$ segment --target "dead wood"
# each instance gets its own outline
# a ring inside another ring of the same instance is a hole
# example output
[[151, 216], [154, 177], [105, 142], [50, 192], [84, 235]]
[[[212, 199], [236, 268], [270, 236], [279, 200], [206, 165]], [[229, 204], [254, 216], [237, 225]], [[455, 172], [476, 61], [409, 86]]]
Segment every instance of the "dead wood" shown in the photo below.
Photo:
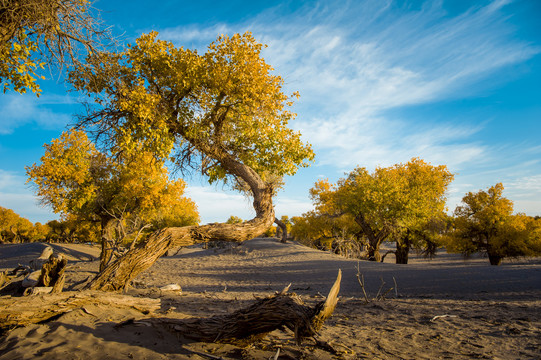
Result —
[[72, 292], [54, 293], [46, 295], [41, 295], [29, 297], [18, 297], [0, 298], [0, 334], [13, 328], [36, 323], [42, 323], [56, 319], [64, 314], [79, 308], [84, 310], [87, 305], [100, 305], [115, 308], [134, 308], [142, 312], [147, 313], [159, 310], [161, 305], [159, 299], [139, 298], [112, 293], [108, 293], [93, 291], [85, 291], [83, 292]]
[[270, 297], [259, 300], [247, 307], [226, 315], [215, 316], [208, 318], [184, 319], [155, 318], [141, 321], [145, 323], [149, 322], [158, 327], [164, 326], [183, 337], [198, 341], [211, 342], [250, 343], [277, 329], [287, 328], [294, 332], [296, 341], [299, 345], [303, 339], [315, 336], [324, 324], [325, 320], [331, 316], [337, 304], [342, 272], [339, 270], [338, 276], [325, 301], [319, 303], [314, 307], [307, 306], [297, 294], [281, 292]]
[[[298, 295], [282, 291], [270, 297], [258, 300], [254, 304], [230, 314], [205, 318], [183, 319], [153, 318], [137, 321], [136, 323], [149, 323], [158, 327], [164, 327], [184, 337], [199, 341], [216, 342], [248, 343], [264, 336], [273, 330], [287, 328], [294, 332], [296, 341], [300, 344], [303, 339], [315, 336], [324, 324], [325, 320], [331, 316], [337, 304], [341, 278], [341, 270], [325, 301], [319, 303], [314, 307], [306, 306]], [[161, 303], [159, 299], [137, 298], [125, 295], [88, 290], [83, 292], [74, 292], [54, 293], [29, 297], [0, 298], [0, 334], [13, 328], [36, 323], [42, 323], [56, 319], [66, 313], [80, 309], [88, 314], [87, 305], [102, 305], [111, 308], [134, 308], [146, 314], [160, 309]], [[117, 326], [134, 323], [132, 319]]]
[[59, 256], [50, 255], [49, 259], [42, 267], [40, 276], [38, 280], [37, 287], [52, 287], [52, 292], [57, 293], [62, 292], [65, 280], [65, 269], [67, 265], [67, 259], [61, 255]]

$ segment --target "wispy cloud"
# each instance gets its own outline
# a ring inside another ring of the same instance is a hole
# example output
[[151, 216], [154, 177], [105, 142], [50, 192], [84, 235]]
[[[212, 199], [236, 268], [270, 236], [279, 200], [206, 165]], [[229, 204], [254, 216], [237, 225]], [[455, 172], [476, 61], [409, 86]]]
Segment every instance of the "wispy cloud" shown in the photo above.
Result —
[[416, 125], [415, 120], [401, 119], [385, 114], [389, 109], [478, 95], [482, 88], [480, 80], [506, 66], [524, 61], [540, 52], [540, 48], [513, 38], [513, 29], [502, 10], [509, 1], [494, 1], [483, 7], [476, 7], [457, 15], [449, 15], [442, 7], [441, 2], [428, 2], [418, 10], [402, 8], [392, 1], [367, 0], [358, 2], [326, 2], [308, 3], [292, 14], [282, 14], [280, 6], [268, 10], [251, 20], [238, 24], [219, 24], [201, 29], [196, 26], [169, 28], [161, 32], [161, 36], [181, 44], [194, 44], [199, 47], [212, 40], [220, 33], [252, 31], [259, 40], [269, 45], [265, 52], [265, 57], [285, 79], [288, 90], [300, 90], [302, 96], [296, 107], [300, 119], [292, 126], [302, 131], [305, 139], [313, 144], [318, 154], [318, 164], [335, 164], [339, 167], [370, 166], [404, 161], [413, 156], [422, 156], [433, 162], [460, 164], [486, 157], [487, 146], [471, 141], [471, 135], [482, 130], [482, 125], [467, 126], [451, 118], [447, 123], [431, 123], [430, 128]]
[[72, 117], [70, 113], [66, 113], [61, 110], [57, 111], [53, 110], [55, 106], [70, 106], [76, 104], [76, 100], [68, 95], [63, 95], [47, 94], [38, 98], [30, 94], [24, 94], [11, 93], [0, 96], [0, 107], [1, 111], [0, 118], [0, 134], [10, 134], [15, 129], [26, 124], [33, 123], [44, 129], [59, 129], [63, 127], [71, 121]]

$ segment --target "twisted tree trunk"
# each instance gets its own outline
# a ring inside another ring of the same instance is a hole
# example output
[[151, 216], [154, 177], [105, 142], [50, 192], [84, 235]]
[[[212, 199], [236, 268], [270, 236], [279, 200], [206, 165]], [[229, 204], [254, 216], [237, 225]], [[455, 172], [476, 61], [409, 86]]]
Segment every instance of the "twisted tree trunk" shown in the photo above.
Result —
[[368, 256], [368, 260], [372, 261], [381, 262], [381, 255], [379, 251], [380, 246], [382, 242], [389, 234], [388, 228], [385, 225], [379, 232], [375, 232], [367, 221], [362, 213], [360, 213], [355, 217], [355, 221], [360, 225], [363, 232], [368, 238], [367, 250]]
[[99, 272], [103, 271], [112, 258], [114, 245], [114, 219], [108, 215], [106, 216], [102, 216], [101, 223], [101, 246], [100, 261]]
[[193, 226], [174, 228], [165, 228], [154, 233], [144, 242], [136, 248], [130, 250], [123, 256], [110, 263], [87, 285], [88, 289], [96, 290], [117, 291], [125, 289], [136, 276], [147, 269], [160, 257], [164, 255], [169, 248], [174, 247], [186, 246], [212, 240], [235, 241], [246, 241], [263, 233], [271, 226], [275, 219], [272, 198], [274, 191], [272, 185], [266, 184], [252, 168], [227, 157], [222, 160], [222, 165], [228, 169], [230, 173], [243, 179], [250, 187], [254, 199], [253, 204], [257, 216], [253, 219], [239, 224], [216, 223], [199, 226]]
[[319, 303], [314, 307], [307, 306], [298, 295], [287, 293], [287, 288], [280, 293], [260, 300], [250, 306], [241, 309], [230, 314], [215, 316], [208, 318], [184, 319], [153, 318], [142, 322], [149, 321], [155, 325], [164, 325], [183, 336], [197, 341], [210, 342], [238, 342], [249, 343], [266, 335], [274, 330], [286, 327], [294, 332], [296, 341], [300, 345], [303, 339], [317, 335], [327, 318], [332, 315], [337, 304], [341, 280], [341, 270], [339, 270], [337, 278], [330, 291], [325, 301]]
[[281, 241], [282, 243], [286, 243], [288, 234], [287, 233], [287, 228], [286, 224], [277, 218], [275, 218], [274, 221], [279, 227], [281, 231]]

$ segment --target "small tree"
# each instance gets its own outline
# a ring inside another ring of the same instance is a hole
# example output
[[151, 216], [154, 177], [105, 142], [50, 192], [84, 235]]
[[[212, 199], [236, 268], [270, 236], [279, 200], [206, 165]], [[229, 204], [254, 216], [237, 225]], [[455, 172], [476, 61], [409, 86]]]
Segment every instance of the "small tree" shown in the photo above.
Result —
[[415, 157], [405, 164], [397, 164], [388, 168], [378, 167], [371, 175], [366, 168], [355, 168], [346, 178], [340, 179], [335, 186], [326, 180], [319, 180], [309, 192], [316, 206], [316, 210], [319, 214], [334, 217], [348, 213], [360, 227], [363, 235], [367, 240], [367, 255], [369, 260], [380, 261], [379, 247], [385, 239], [395, 240], [397, 245], [395, 253], [397, 263], [407, 263], [410, 247], [419, 242], [413, 239], [424, 239], [414, 234], [422, 232], [424, 227], [433, 218], [442, 216], [445, 205], [445, 190], [454, 177], [445, 166], [433, 166]]
[[480, 190], [476, 193], [469, 192], [462, 199], [463, 205], [456, 207], [454, 223], [455, 230], [450, 234], [447, 246], [450, 251], [460, 252], [466, 255], [479, 251], [484, 251], [488, 256], [491, 265], [500, 265], [504, 257], [536, 256], [541, 254], [541, 224], [538, 220], [521, 214], [513, 215], [513, 204], [511, 200], [503, 197], [504, 188], [501, 182], [484, 191]]
[[[141, 151], [132, 157], [119, 156], [112, 158], [98, 151], [83, 131], [71, 130], [62, 134], [60, 138], [45, 145], [45, 155], [41, 157], [41, 165], [35, 164], [27, 168], [28, 179], [37, 185], [37, 193], [44, 205], [51, 206], [56, 213], [75, 216], [79, 221], [99, 221], [101, 228], [101, 237], [102, 249], [100, 259], [100, 270], [103, 270], [112, 258], [115, 247], [126, 235], [126, 223], [137, 218], [144, 219], [150, 224], [156, 218], [157, 222], [163, 221], [162, 212], [169, 213], [174, 207], [178, 215], [188, 214], [188, 224], [197, 223], [198, 219], [194, 204], [181, 196], [184, 190], [185, 184], [182, 180], [170, 181], [163, 163], [156, 161], [151, 154]], [[179, 205], [185, 209], [180, 212]]]
[[226, 224], [238, 224], [244, 222], [242, 221], [244, 220], [237, 216], [232, 215], [227, 219]]

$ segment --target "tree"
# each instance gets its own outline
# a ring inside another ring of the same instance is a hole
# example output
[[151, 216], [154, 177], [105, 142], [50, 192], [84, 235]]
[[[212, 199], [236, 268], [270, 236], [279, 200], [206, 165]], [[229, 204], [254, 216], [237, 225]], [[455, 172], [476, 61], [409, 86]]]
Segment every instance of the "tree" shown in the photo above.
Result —
[[102, 249], [100, 259], [101, 271], [109, 263], [118, 244], [126, 235], [126, 222], [132, 221], [136, 218], [145, 219], [149, 224], [153, 221], [168, 223], [163, 218], [173, 209], [178, 210], [179, 205], [185, 209], [177, 215], [188, 214], [190, 224], [197, 223], [198, 218], [194, 203], [182, 197], [185, 185], [181, 179], [174, 181], [169, 180], [167, 171], [162, 162], [155, 160], [151, 153], [141, 151], [137, 152], [137, 156], [127, 157], [121, 154], [115, 158], [109, 157], [98, 151], [83, 131], [72, 129], [45, 146], [45, 155], [41, 157], [41, 165], [35, 164], [27, 168], [28, 179], [37, 185], [37, 194], [44, 205], [51, 206], [56, 213], [75, 216], [78, 221], [99, 221], [101, 228], [101, 237]]
[[226, 223], [229, 224], [238, 224], [243, 222], [243, 220], [239, 217], [232, 215], [227, 219]]
[[102, 53], [88, 58], [88, 64], [78, 67], [70, 75], [73, 86], [94, 99], [95, 103], [79, 124], [100, 134], [102, 143], [110, 145], [109, 150], [114, 154], [131, 154], [137, 150], [136, 143], [159, 159], [172, 159], [181, 170], [198, 169], [213, 182], [222, 180], [230, 184], [243, 184], [249, 186], [256, 215], [254, 219], [238, 224], [215, 223], [201, 226], [165, 228], [149, 236], [143, 244], [108, 266], [89, 286], [94, 289], [122, 289], [138, 274], [147, 268], [170, 247], [214, 240], [242, 241], [263, 233], [274, 221], [272, 198], [276, 189], [270, 177], [294, 174], [298, 166], [306, 166], [313, 157], [312, 149], [301, 141], [300, 135], [286, 126], [296, 115], [287, 110], [293, 98], [282, 93], [283, 80], [272, 73], [272, 69], [261, 56], [262, 45], [257, 43], [251, 34], [222, 36], [208, 46], [207, 53], [200, 55], [195, 51], [175, 47], [169, 42], [158, 40], [156, 32], [136, 39], [136, 44], [119, 53]]
[[0, 69], [0, 78], [4, 92], [10, 88], [20, 93], [24, 93], [29, 90], [39, 95], [41, 91], [36, 79], [43, 77], [38, 74], [39, 69], [44, 69], [45, 65], [61, 67], [77, 61], [80, 53], [92, 52], [100, 47], [100, 43], [107, 34], [106, 30], [100, 29], [99, 22], [94, 14], [89, 0], [0, 0]]
[[335, 216], [330, 216], [324, 213], [319, 213], [315, 211], [310, 211], [301, 215], [300, 217], [291, 217], [291, 236], [302, 243], [308, 246], [323, 250], [331, 250], [336, 253], [348, 257], [360, 257], [362, 248], [364, 244], [361, 237], [360, 228], [349, 214], [343, 214]]
[[483, 251], [487, 253], [491, 265], [500, 265], [504, 257], [531, 256], [541, 255], [541, 224], [538, 220], [521, 214], [513, 215], [513, 202], [503, 196], [504, 187], [501, 182], [484, 191], [480, 189], [477, 193], [469, 192], [462, 199], [463, 204], [455, 209], [454, 230], [450, 235], [448, 245], [448, 250], [460, 252], [466, 255], [479, 251]]
[[283, 215], [280, 219], [276, 218], [275, 219], [275, 224], [277, 224], [276, 235], [276, 237], [280, 235], [282, 239], [281, 240], [282, 244], [287, 242], [288, 234], [291, 230], [291, 223], [288, 216], [287, 215]]
[[319, 214], [335, 217], [348, 213], [360, 227], [363, 235], [367, 240], [368, 260], [381, 261], [379, 250], [380, 245], [386, 238], [397, 242], [396, 257], [397, 263], [407, 263], [409, 250], [414, 243], [414, 238], [420, 239], [424, 237], [414, 235], [423, 231], [433, 218], [442, 216], [445, 205], [445, 190], [454, 177], [445, 166], [433, 166], [418, 158], [414, 158], [405, 164], [397, 164], [388, 168], [378, 167], [371, 175], [365, 167], [356, 168], [345, 178], [340, 179], [336, 184], [331, 184], [326, 180], [319, 180], [309, 192]]
[[34, 229], [34, 225], [27, 219], [20, 216], [12, 210], [0, 206], [0, 243], [7, 242], [17, 243], [31, 241]]

